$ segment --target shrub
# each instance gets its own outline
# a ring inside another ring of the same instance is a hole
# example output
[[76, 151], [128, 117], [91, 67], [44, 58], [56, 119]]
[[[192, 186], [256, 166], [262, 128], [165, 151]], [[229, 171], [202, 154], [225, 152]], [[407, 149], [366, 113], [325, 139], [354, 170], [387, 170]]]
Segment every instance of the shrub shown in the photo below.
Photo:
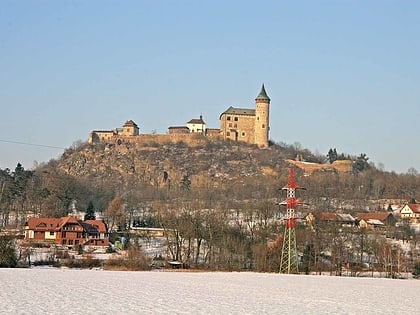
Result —
[[0, 267], [5, 268], [9, 268], [16, 267], [18, 261], [16, 253], [15, 247], [11, 238], [4, 236], [0, 236]]
[[417, 262], [414, 266], [413, 272], [412, 273], [414, 277], [414, 278], [419, 279], [420, 279], [420, 262]]

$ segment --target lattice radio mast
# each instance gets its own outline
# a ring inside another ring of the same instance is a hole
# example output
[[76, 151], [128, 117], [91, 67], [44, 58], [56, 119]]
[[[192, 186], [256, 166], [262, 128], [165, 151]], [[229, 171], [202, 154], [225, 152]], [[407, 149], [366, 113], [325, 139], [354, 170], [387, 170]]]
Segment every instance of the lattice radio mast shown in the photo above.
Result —
[[285, 201], [284, 201], [279, 204], [286, 206], [286, 212], [285, 225], [283, 237], [283, 241], [281, 257], [280, 268], [280, 273], [284, 273], [289, 274], [294, 273], [298, 273], [298, 256], [296, 243], [295, 222], [296, 217], [294, 207], [303, 203], [296, 199], [296, 190], [305, 188], [300, 187], [294, 183], [294, 173], [292, 165], [289, 170], [288, 182], [286, 186], [281, 189], [287, 192], [287, 196]]

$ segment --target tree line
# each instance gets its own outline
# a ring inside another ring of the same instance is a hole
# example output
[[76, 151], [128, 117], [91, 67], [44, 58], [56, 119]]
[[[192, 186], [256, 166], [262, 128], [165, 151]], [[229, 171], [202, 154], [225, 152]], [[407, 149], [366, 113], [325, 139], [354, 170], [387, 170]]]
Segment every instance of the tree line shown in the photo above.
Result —
[[[93, 218], [95, 212], [102, 212], [110, 230], [125, 231], [135, 222], [165, 229], [166, 233], [169, 258], [181, 261], [192, 267], [235, 270], [244, 268], [263, 271], [278, 271], [283, 211], [275, 204], [285, 197], [280, 195], [279, 190], [287, 181], [288, 168], [286, 164], [277, 161], [279, 156], [289, 158], [298, 151], [308, 159], [318, 158], [297, 146], [284, 148], [275, 145], [271, 150], [257, 152], [263, 164], [277, 163], [274, 175], [242, 176], [240, 180], [210, 177], [193, 180], [194, 173], [185, 173], [178, 182], [170, 181], [165, 171], [146, 176], [142, 174], [127, 174], [119, 179], [93, 176], [76, 177], [60, 172], [57, 160], [34, 170], [26, 170], [19, 163], [14, 170], [0, 170], [0, 228], [8, 226], [22, 227], [28, 215], [62, 217], [76, 209], [86, 212], [86, 218]], [[306, 177], [298, 168], [295, 172], [296, 181], [307, 189], [302, 197], [309, 205], [301, 211], [334, 211], [345, 203], [353, 205], [354, 212], [361, 212], [372, 205], [368, 202], [373, 199], [398, 199], [403, 200], [418, 199], [420, 177], [414, 173], [400, 174], [382, 171], [370, 164], [366, 155], [360, 154], [360, 163], [365, 165], [356, 172], [344, 174], [333, 172], [318, 172]], [[310, 228], [299, 225], [298, 230], [299, 251], [303, 253], [302, 268], [309, 271], [327, 270], [338, 272], [343, 264], [354, 264], [360, 267], [366, 254], [376, 263], [388, 266], [390, 261], [404, 261], [394, 248], [388, 248], [383, 238], [364, 235], [354, 230], [343, 230], [336, 226], [318, 226]], [[332, 250], [333, 256], [325, 255]]]

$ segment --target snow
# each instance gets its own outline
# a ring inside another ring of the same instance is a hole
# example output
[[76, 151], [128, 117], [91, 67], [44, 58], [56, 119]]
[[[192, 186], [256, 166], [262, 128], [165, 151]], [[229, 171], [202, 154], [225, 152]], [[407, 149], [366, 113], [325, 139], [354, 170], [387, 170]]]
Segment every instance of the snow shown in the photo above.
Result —
[[236, 272], [175, 272], [163, 271], [141, 272], [61, 269], [47, 268], [36, 268], [32, 269], [0, 269], [0, 314], [172, 314], [364, 314], [420, 314], [420, 281], [370, 278], [359, 278], [320, 276], [286, 275], [262, 273]]

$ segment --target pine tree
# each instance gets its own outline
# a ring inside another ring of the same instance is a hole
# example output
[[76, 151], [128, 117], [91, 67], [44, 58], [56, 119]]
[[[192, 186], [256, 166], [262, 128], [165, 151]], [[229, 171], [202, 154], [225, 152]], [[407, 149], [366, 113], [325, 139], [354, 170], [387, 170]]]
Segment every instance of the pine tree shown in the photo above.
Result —
[[96, 219], [95, 214], [94, 207], [92, 201], [90, 201], [86, 210], [85, 217], [84, 215], [84, 220], [94, 220]]
[[7, 237], [3, 236], [0, 236], [0, 267], [3, 268], [7, 268], [16, 267], [17, 263], [17, 258], [15, 248], [13, 243], [11, 239]]
[[184, 175], [181, 181], [181, 188], [182, 190], [186, 190], [189, 191], [191, 187], [191, 182], [188, 176], [189, 175]]

